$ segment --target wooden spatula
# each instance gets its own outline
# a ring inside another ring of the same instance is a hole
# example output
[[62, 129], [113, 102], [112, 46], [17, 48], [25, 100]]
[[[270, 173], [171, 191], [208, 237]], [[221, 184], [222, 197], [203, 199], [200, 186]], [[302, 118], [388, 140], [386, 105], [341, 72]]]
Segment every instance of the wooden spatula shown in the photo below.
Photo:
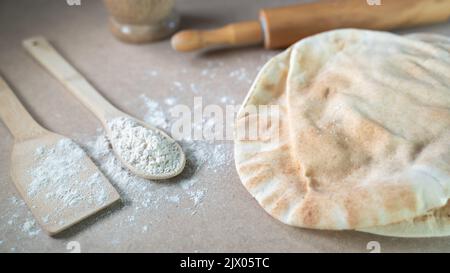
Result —
[[0, 76], [0, 116], [14, 137], [15, 141], [11, 157], [11, 174], [16, 187], [41, 227], [51, 235], [58, 233], [118, 201], [120, 198], [117, 192], [82, 149], [68, 138], [51, 132], [37, 124], [18, 100], [4, 80]]
[[265, 48], [272, 49], [288, 47], [297, 41], [308, 36], [321, 32], [339, 28], [361, 28], [377, 30], [389, 30], [443, 22], [450, 18], [450, 0], [322, 0], [304, 4], [299, 4], [275, 8], [264, 9], [260, 11], [259, 21], [252, 21], [233, 23], [218, 29], [208, 30], [183, 30], [172, 37], [172, 47], [178, 51], [191, 51], [204, 48], [218, 46], [241, 46], [257, 44], [264, 44]]
[[[100, 95], [90, 83], [73, 67], [57, 52], [45, 38], [41, 37], [34, 37], [24, 41], [23, 44], [26, 50], [44, 67], [54, 76], [77, 98], [89, 109], [93, 112], [102, 123], [109, 138], [116, 155], [127, 168], [132, 172], [137, 175], [147, 179], [167, 179], [176, 176], [184, 169], [185, 163], [185, 155], [180, 145], [164, 132], [158, 129], [124, 113], [116, 108]], [[124, 118], [132, 120], [142, 126], [160, 134], [162, 136], [175, 144], [177, 153], [179, 156], [179, 163], [174, 170], [169, 173], [157, 174], [149, 174], [134, 166], [124, 159], [118, 149], [119, 144], [115, 142], [110, 129], [109, 123], [118, 118]]]

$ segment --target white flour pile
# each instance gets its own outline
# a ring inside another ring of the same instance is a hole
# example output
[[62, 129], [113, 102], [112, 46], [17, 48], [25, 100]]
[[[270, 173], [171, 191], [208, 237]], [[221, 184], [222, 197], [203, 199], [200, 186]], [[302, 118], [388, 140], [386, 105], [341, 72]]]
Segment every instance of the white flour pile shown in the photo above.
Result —
[[[90, 205], [102, 206], [108, 198], [108, 192], [104, 187], [102, 175], [97, 171], [90, 174], [87, 179], [79, 180], [80, 173], [86, 171], [85, 162], [85, 153], [79, 146], [69, 139], [61, 139], [53, 146], [48, 147], [44, 146], [38, 147], [35, 152], [36, 161], [34, 167], [28, 171], [31, 178], [31, 182], [28, 186], [27, 191], [28, 196], [33, 200], [46, 200], [50, 208], [49, 214], [40, 219], [43, 223], [54, 223], [64, 212], [77, 208], [84, 208]], [[30, 226], [31, 225], [27, 225], [23, 228]], [[57, 224], [65, 224], [61, 222]]]
[[122, 117], [111, 120], [108, 124], [111, 134], [111, 142], [119, 156], [130, 165], [142, 173], [149, 176], [172, 175], [178, 173], [184, 163], [182, 159], [183, 155], [179, 145], [173, 140], [163, 135], [158, 131], [144, 127], [132, 119]]

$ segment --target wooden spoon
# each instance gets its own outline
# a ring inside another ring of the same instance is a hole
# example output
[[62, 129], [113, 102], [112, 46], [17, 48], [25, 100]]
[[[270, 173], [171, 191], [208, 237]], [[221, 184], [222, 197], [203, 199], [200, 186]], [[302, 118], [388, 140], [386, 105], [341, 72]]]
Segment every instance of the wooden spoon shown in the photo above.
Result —
[[[115, 153], [124, 165], [132, 172], [141, 177], [154, 180], [171, 178], [181, 173], [185, 165], [185, 156], [179, 144], [164, 132], [139, 120], [124, 113], [116, 108], [100, 95], [90, 83], [73, 67], [57, 52], [45, 38], [41, 37], [34, 37], [24, 41], [23, 45], [28, 52], [69, 90], [76, 97], [89, 109], [93, 112], [102, 123], [106, 131]], [[133, 165], [133, 163], [127, 161], [120, 152], [119, 145], [114, 139], [110, 126], [110, 122], [120, 118], [124, 118], [132, 120], [141, 126], [160, 134], [162, 137], [176, 145], [175, 150], [179, 157], [179, 162], [175, 169], [168, 173], [149, 173]]]
[[[16, 187], [37, 221], [51, 236], [58, 233], [118, 201], [121, 197], [81, 148], [67, 138], [49, 131], [37, 124], [21, 104], [4, 80], [0, 76], [0, 116], [13, 135], [15, 140], [11, 158], [11, 175]], [[69, 149], [67, 156], [73, 152], [77, 152], [76, 161], [65, 160], [59, 157], [57, 153], [62, 144], [69, 144]], [[78, 172], [63, 173], [66, 169], [51, 169], [47, 168], [62, 165], [63, 168], [67, 163], [77, 167]], [[51, 153], [46, 155], [44, 151], [54, 151], [53, 160]], [[95, 184], [88, 185], [88, 180]], [[63, 179], [58, 181], [56, 175]]]

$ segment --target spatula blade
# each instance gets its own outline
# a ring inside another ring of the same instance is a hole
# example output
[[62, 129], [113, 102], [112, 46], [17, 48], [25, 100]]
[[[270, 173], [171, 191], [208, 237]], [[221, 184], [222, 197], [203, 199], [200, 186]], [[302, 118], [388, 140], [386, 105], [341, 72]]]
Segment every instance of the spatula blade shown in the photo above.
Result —
[[74, 225], [118, 201], [120, 197], [115, 189], [83, 150], [79, 146], [69, 139], [55, 134], [50, 133], [46, 135], [16, 143], [13, 148], [11, 174], [16, 187], [37, 221], [43, 229], [52, 236]]

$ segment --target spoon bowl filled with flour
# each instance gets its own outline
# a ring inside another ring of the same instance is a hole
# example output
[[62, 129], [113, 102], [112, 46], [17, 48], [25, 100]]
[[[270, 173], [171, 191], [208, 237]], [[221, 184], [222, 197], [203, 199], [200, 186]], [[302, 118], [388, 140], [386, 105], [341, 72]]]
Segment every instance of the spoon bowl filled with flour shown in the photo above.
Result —
[[108, 121], [107, 126], [110, 141], [114, 151], [124, 165], [134, 173], [142, 177], [149, 179], [167, 179], [175, 176], [181, 173], [185, 165], [185, 156], [180, 145], [176, 141], [160, 130], [135, 119], [128, 117], [118, 117]]

